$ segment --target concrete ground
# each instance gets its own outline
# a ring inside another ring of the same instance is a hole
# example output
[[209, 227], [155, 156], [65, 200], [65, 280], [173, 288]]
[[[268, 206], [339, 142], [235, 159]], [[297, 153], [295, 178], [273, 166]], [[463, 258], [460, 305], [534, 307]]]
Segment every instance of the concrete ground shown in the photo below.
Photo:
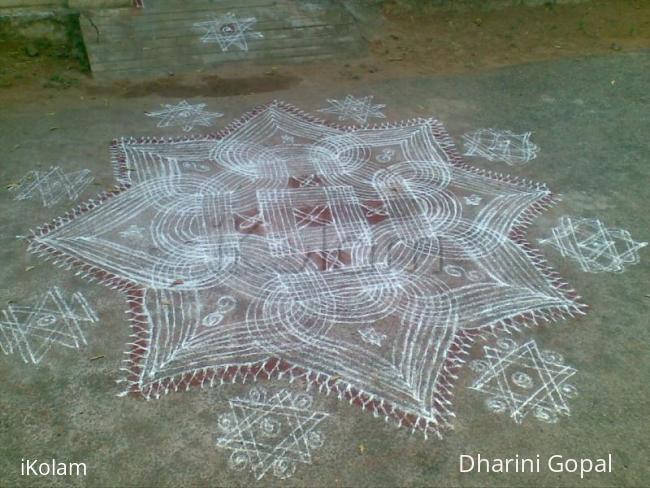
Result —
[[[314, 408], [332, 414], [321, 425], [325, 444], [313, 453], [312, 465], [299, 464], [294, 476], [282, 481], [269, 474], [257, 483], [249, 471], [232, 471], [227, 464], [229, 453], [215, 446], [218, 416], [228, 411], [227, 399], [247, 393], [249, 384], [171, 394], [157, 401], [117, 397], [119, 370], [129, 330], [121, 312], [126, 308], [121, 294], [93, 284], [27, 254], [19, 235], [65, 212], [74, 203], [66, 201], [45, 209], [38, 200], [15, 201], [7, 188], [30, 170], [57, 165], [67, 171], [89, 168], [96, 180], [78, 199], [83, 200], [113, 185], [107, 145], [114, 136], [181, 134], [180, 128], [159, 128], [143, 113], [184, 98], [225, 114], [214, 124], [219, 128], [255, 105], [277, 97], [312, 112], [326, 105], [325, 98], [373, 95], [391, 121], [419, 116], [434, 116], [443, 121], [458, 144], [463, 133], [483, 126], [533, 132], [541, 154], [529, 166], [513, 167], [472, 158], [474, 165], [544, 182], [565, 198], [561, 204], [537, 218], [529, 233], [530, 241], [547, 235], [561, 215], [597, 217], [610, 226], [629, 230], [637, 241], [650, 241], [648, 143], [650, 51], [612, 52], [607, 55], [540, 62], [463, 75], [402, 77], [332, 83], [328, 67], [309, 68], [325, 75], [304, 77], [298, 69], [276, 82], [264, 75], [247, 78], [251, 92], [224, 96], [209, 86], [188, 82], [192, 89], [165, 85], [120, 89], [83, 85], [60, 91], [21, 92], [20, 86], [0, 92], [0, 264], [0, 305], [25, 304], [56, 284], [66, 293], [82, 290], [100, 318], [87, 335], [88, 344], [78, 351], [54, 347], [39, 365], [23, 364], [16, 355], [0, 355], [0, 486], [590, 486], [645, 486], [650, 475], [648, 460], [650, 429], [648, 424], [650, 357], [647, 353], [650, 255], [647, 249], [641, 250], [641, 263], [620, 274], [588, 274], [547, 246], [542, 252], [590, 306], [588, 315], [525, 332], [543, 347], [558, 352], [579, 372], [571, 380], [580, 395], [570, 401], [571, 415], [549, 425], [528, 416], [521, 425], [486, 410], [483, 396], [467, 388], [473, 374], [466, 368], [460, 374], [455, 395], [456, 428], [439, 441], [398, 429], [331, 396], [314, 395]], [[584, 480], [572, 473], [507, 474], [459, 473], [459, 454], [478, 454], [491, 458], [563, 455], [576, 458], [613, 456], [613, 473], [588, 475]], [[89, 466], [86, 478], [27, 478], [20, 475], [21, 458], [84, 462]], [[305, 386], [274, 380], [264, 386], [299, 391]]]

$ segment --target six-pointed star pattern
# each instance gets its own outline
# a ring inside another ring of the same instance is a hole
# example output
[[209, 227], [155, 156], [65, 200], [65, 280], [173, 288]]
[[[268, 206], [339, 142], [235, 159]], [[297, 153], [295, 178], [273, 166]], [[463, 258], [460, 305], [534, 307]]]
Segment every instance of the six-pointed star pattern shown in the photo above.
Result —
[[42, 294], [34, 305], [23, 305], [9, 304], [8, 308], [0, 312], [0, 350], [6, 354], [14, 353], [20, 356], [24, 362], [38, 364], [54, 345], [77, 349], [86, 344], [84, 326], [98, 322], [98, 318], [84, 296], [79, 292], [74, 293], [67, 299], [58, 287], [53, 287], [46, 292]]
[[311, 451], [320, 447], [323, 442], [323, 435], [318, 425], [329, 416], [326, 412], [312, 411], [312, 397], [306, 393], [294, 394], [287, 390], [282, 390], [273, 394], [267, 393], [263, 388], [251, 388], [247, 397], [229, 399], [230, 413], [219, 417], [219, 429], [222, 435], [217, 438], [217, 446], [233, 451], [228, 462], [232, 469], [239, 470], [249, 467], [259, 481], [269, 470], [278, 478], [285, 479], [292, 476], [298, 463], [311, 464]]
[[210, 43], [214, 42], [218, 43], [222, 51], [227, 52], [231, 46], [235, 46], [244, 51], [248, 51], [248, 38], [255, 38], [259, 39], [264, 37], [262, 33], [250, 29], [255, 25], [257, 21], [254, 17], [246, 18], [238, 18], [234, 13], [227, 13], [226, 15], [207, 21], [195, 23], [194, 27], [206, 31], [201, 39], [203, 43]]
[[191, 105], [185, 100], [183, 100], [176, 105], [168, 104], [162, 104], [163, 109], [156, 112], [147, 113], [148, 116], [159, 118], [158, 127], [182, 126], [184, 131], [188, 132], [192, 130], [195, 125], [204, 126], [211, 126], [214, 119], [224, 115], [217, 112], [213, 113], [204, 111], [206, 104], [201, 104]]
[[[372, 104], [373, 96], [367, 96], [358, 98], [351, 95], [347, 95], [344, 100], [328, 99], [329, 107], [320, 109], [319, 112], [337, 115], [339, 121], [351, 119], [360, 124], [365, 124], [371, 118], [386, 118], [382, 110], [386, 104]], [[388, 162], [384, 159], [391, 159], [388, 155], [392, 151], [386, 148], [377, 158], [377, 162]]]
[[472, 384], [470, 388], [488, 395], [486, 403], [489, 409], [495, 412], [508, 414], [516, 423], [520, 423], [531, 412], [539, 420], [550, 423], [557, 422], [560, 415], [569, 415], [570, 411], [567, 400], [577, 394], [575, 388], [568, 381], [576, 373], [575, 369], [564, 364], [563, 359], [559, 354], [551, 351], [541, 351], [533, 339], [520, 345], [507, 338], [502, 338], [496, 342], [496, 347], [484, 345], [484, 357], [469, 364], [479, 375]]
[[[44, 227], [29, 239], [32, 252], [55, 254], [62, 263], [79, 266], [88, 275], [127, 292], [134, 329], [125, 392], [137, 392], [149, 398], [182, 388], [257, 377], [301, 378], [379, 415], [395, 418], [401, 424], [438, 434], [451, 421], [451, 391], [454, 375], [474, 337], [484, 332], [503, 330], [582, 311], [577, 299], [524, 239], [524, 227], [553, 200], [546, 186], [490, 175], [465, 164], [441, 124], [433, 119], [419, 119], [392, 126], [356, 128], [325, 124], [280, 101], [257, 108], [216, 135], [185, 139], [136, 139], [114, 141], [113, 156], [121, 188]], [[145, 230], [139, 239], [123, 236], [134, 225]], [[237, 307], [220, 307], [223, 296]], [[465, 196], [473, 198], [478, 205], [466, 205]], [[392, 155], [388, 163], [383, 157], [389, 149]], [[368, 342], [370, 326], [376, 339]], [[216, 312], [220, 320], [205, 320]]]
[[601, 272], [615, 272], [622, 273], [627, 266], [639, 263], [639, 250], [649, 244], [645, 242], [638, 242], [633, 240], [629, 232], [622, 229], [606, 227], [604, 223], [597, 219], [577, 218], [563, 216], [560, 220], [559, 225], [552, 230], [552, 236], [538, 241], [542, 244], [549, 244], [561, 252], [562, 256], [568, 257], [578, 262], [583, 271], [596, 273]]

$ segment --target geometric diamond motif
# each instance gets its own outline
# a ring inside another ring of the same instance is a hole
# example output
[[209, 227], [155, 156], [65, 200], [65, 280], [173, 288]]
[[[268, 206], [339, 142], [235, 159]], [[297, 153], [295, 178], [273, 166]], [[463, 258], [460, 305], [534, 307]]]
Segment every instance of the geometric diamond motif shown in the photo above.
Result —
[[50, 207], [65, 199], [73, 200], [77, 199], [80, 193], [95, 179], [87, 169], [65, 173], [58, 166], [50, 168], [46, 171], [34, 170], [27, 173], [16, 185], [9, 189], [16, 192], [15, 200], [23, 200], [30, 199], [36, 195], [40, 196], [43, 206]]
[[627, 265], [637, 264], [639, 260], [638, 250], [646, 246], [648, 242], [637, 242], [632, 239], [629, 232], [621, 229], [607, 228], [599, 219], [573, 218], [563, 215], [558, 226], [554, 228], [552, 237], [540, 240], [540, 244], [549, 244], [559, 250], [562, 256], [571, 258], [579, 263], [584, 272], [623, 272]]
[[276, 256], [299, 253], [348, 249], [357, 245], [371, 245], [371, 238], [369, 226], [361, 210], [361, 205], [351, 186], [333, 186], [329, 187], [312, 187], [296, 189], [268, 190], [257, 191], [257, 198], [264, 220], [270, 224], [268, 236], [271, 253]]
[[501, 161], [511, 166], [522, 165], [536, 158], [539, 147], [530, 141], [531, 132], [527, 132], [520, 134], [516, 134], [508, 130], [499, 131], [492, 129], [480, 129], [462, 136], [465, 143], [466, 152], [464, 154], [468, 156], [479, 156], [491, 161]]
[[5, 354], [18, 353], [26, 363], [31, 362], [35, 364], [39, 363], [54, 343], [78, 350], [81, 344], [85, 345], [86, 341], [80, 325], [85, 322], [95, 323], [99, 320], [81, 292], [73, 293], [71, 301], [66, 301], [58, 287], [53, 287], [42, 296], [35, 306], [23, 306], [9, 305], [8, 309], [2, 311], [4, 320], [0, 319], [0, 348]]
[[551, 351], [540, 351], [534, 339], [519, 346], [511, 339], [500, 339], [495, 347], [484, 346], [484, 359], [473, 361], [470, 368], [481, 374], [469, 388], [488, 394], [486, 402], [488, 409], [497, 413], [506, 413], [519, 425], [525, 416], [532, 412], [537, 419], [549, 423], [556, 423], [559, 415], [570, 415], [570, 410], [565, 400], [576, 396], [577, 392], [573, 386], [567, 383], [568, 379], [577, 372], [574, 368], [564, 365], [560, 355]]
[[229, 465], [232, 469], [241, 470], [248, 466], [258, 481], [271, 469], [276, 477], [283, 479], [290, 477], [295, 471], [297, 463], [311, 464], [311, 450], [323, 445], [323, 436], [316, 428], [329, 414], [322, 412], [311, 412], [312, 396], [305, 394], [294, 394], [284, 389], [270, 396], [262, 388], [252, 388], [249, 392], [248, 398], [234, 398], [229, 401], [231, 412], [219, 418], [219, 428], [225, 434], [217, 439], [217, 446], [233, 451], [229, 460]]

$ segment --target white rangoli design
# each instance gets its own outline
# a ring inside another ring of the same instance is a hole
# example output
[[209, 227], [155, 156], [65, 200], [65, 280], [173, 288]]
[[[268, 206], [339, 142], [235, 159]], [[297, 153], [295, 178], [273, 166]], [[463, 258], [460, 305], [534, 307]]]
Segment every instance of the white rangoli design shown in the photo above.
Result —
[[383, 163], [390, 163], [395, 155], [395, 150], [393, 149], [385, 149], [381, 151], [381, 152], [377, 157], [377, 161]]
[[66, 199], [71, 200], [76, 200], [80, 194], [94, 179], [89, 170], [86, 169], [65, 173], [58, 167], [51, 167], [48, 171], [34, 170], [29, 172], [10, 190], [15, 192], [15, 200], [22, 200], [30, 199], [38, 195], [42, 201], [43, 206], [50, 207]]
[[[372, 104], [373, 96], [368, 96], [357, 98], [351, 95], [347, 95], [344, 100], [326, 99], [330, 106], [319, 110], [319, 112], [328, 113], [337, 115], [339, 121], [351, 119], [360, 124], [366, 124], [369, 118], [386, 118], [382, 110], [386, 104]], [[377, 159], [382, 162], [389, 162], [395, 152], [391, 153], [392, 149], [383, 148], [378, 154]]]
[[158, 127], [180, 126], [187, 132], [193, 130], [195, 126], [212, 126], [214, 118], [222, 117], [224, 114], [216, 112], [213, 113], [204, 111], [206, 104], [200, 104], [192, 105], [184, 100], [175, 105], [169, 104], [162, 104], [163, 109], [156, 112], [148, 112], [146, 115], [160, 119], [157, 124]]
[[492, 129], [480, 129], [462, 136], [465, 143], [465, 155], [470, 156], [479, 156], [491, 161], [500, 161], [512, 166], [522, 165], [536, 158], [539, 150], [539, 147], [530, 141], [531, 132], [527, 132], [522, 134], [516, 134], [508, 130], [503, 131], [499, 131]]
[[35, 305], [23, 306], [11, 304], [7, 309], [2, 311], [0, 319], [0, 349], [6, 354], [17, 354], [27, 363], [39, 363], [54, 344], [70, 348], [77, 349], [86, 343], [82, 326], [87, 323], [94, 323], [99, 320], [83, 295], [79, 292], [74, 292], [68, 301], [58, 287], [53, 287], [41, 296]]
[[229, 401], [231, 413], [220, 416], [218, 424], [221, 433], [217, 440], [217, 446], [233, 451], [229, 459], [229, 466], [235, 470], [250, 469], [258, 481], [270, 470], [277, 478], [285, 479], [293, 475], [298, 463], [311, 464], [312, 451], [322, 446], [325, 439], [318, 425], [330, 415], [319, 411], [312, 411], [313, 398], [305, 393], [293, 393], [284, 389], [273, 394], [267, 393], [264, 389], [256, 387], [250, 390], [247, 398], [234, 398]]
[[[397, 423], [434, 434], [451, 424], [451, 387], [469, 346], [480, 333], [509, 330], [582, 311], [575, 294], [524, 239], [524, 231], [534, 216], [554, 201], [546, 186], [487, 174], [464, 164], [440, 122], [422, 118], [392, 126], [357, 128], [323, 124], [283, 102], [272, 102], [251, 112], [215, 136], [176, 139], [115, 140], [112, 151], [121, 190], [104, 195], [30, 236], [30, 251], [55, 256], [60, 263], [81, 268], [82, 273], [127, 293], [134, 330], [124, 390], [150, 398], [196, 385], [272, 377], [303, 380]], [[146, 235], [136, 241], [119, 234], [135, 224], [146, 228]], [[387, 145], [396, 150], [390, 165], [375, 162]], [[480, 195], [482, 206], [466, 206], [464, 196]], [[183, 163], [190, 161], [210, 166], [207, 172]], [[281, 140], [284, 133], [294, 136], [290, 145]]]
[[142, 238], [144, 235], [144, 229], [140, 226], [135, 224], [131, 224], [128, 228], [120, 232], [120, 235], [125, 238], [133, 237], [134, 238]]
[[281, 141], [286, 144], [290, 144], [294, 143], [295, 139], [293, 136], [286, 134], [285, 134], [281, 136]]
[[550, 423], [556, 423], [560, 415], [570, 416], [570, 410], [566, 402], [577, 395], [576, 389], [567, 382], [576, 372], [574, 368], [564, 365], [561, 355], [551, 351], [540, 351], [534, 339], [519, 345], [509, 339], [503, 338], [497, 341], [496, 347], [484, 346], [484, 359], [475, 360], [470, 365], [479, 375], [470, 388], [489, 395], [485, 403], [492, 412], [507, 413], [516, 423], [520, 423], [531, 412], [539, 420]]
[[258, 39], [264, 37], [262, 33], [250, 30], [258, 22], [254, 17], [244, 18], [238, 18], [234, 13], [227, 13], [224, 16], [207, 21], [194, 23], [194, 27], [205, 31], [201, 41], [204, 43], [218, 43], [222, 51], [227, 52], [231, 46], [235, 46], [244, 51], [248, 51], [248, 39]]
[[482, 199], [481, 197], [475, 194], [472, 194], [472, 195], [464, 197], [465, 203], [468, 205], [476, 206], [479, 205]]
[[364, 341], [370, 344], [377, 346], [381, 346], [384, 339], [386, 339], [386, 335], [377, 333], [375, 329], [371, 327], [367, 327], [358, 331]]
[[582, 270], [586, 272], [623, 272], [626, 266], [639, 263], [638, 250], [646, 246], [648, 242], [635, 242], [628, 231], [614, 228], [607, 228], [599, 219], [577, 218], [562, 216], [559, 225], [552, 230], [552, 236], [538, 241], [542, 244], [548, 244], [559, 250], [562, 256], [571, 258], [579, 263]]

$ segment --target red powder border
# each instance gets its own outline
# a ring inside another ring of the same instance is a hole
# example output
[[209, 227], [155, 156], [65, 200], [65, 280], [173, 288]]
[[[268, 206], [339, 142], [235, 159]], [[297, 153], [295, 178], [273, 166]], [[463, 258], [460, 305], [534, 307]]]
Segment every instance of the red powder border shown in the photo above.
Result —
[[504, 181], [530, 189], [546, 190], [546, 186], [516, 177], [481, 169], [468, 165], [457, 151], [451, 138], [441, 123], [434, 119], [417, 118], [400, 122], [361, 126], [332, 124], [314, 117], [287, 103], [276, 100], [257, 107], [215, 134], [174, 138], [158, 137], [124, 138], [111, 142], [111, 153], [115, 176], [118, 182], [114, 190], [103, 193], [37, 229], [28, 238], [30, 251], [65, 267], [78, 269], [85, 278], [96, 281], [125, 293], [128, 306], [127, 314], [132, 327], [130, 348], [124, 369], [126, 388], [122, 394], [139, 394], [148, 399], [181, 389], [227, 382], [289, 377], [291, 381], [299, 378], [328, 394], [333, 392], [340, 398], [388, 419], [392, 418], [400, 425], [441, 437], [441, 430], [452, 428], [451, 421], [454, 415], [450, 408], [453, 397], [453, 386], [470, 348], [477, 339], [503, 332], [508, 333], [536, 325], [541, 321], [552, 321], [583, 314], [586, 307], [575, 292], [549, 265], [542, 255], [525, 238], [526, 230], [536, 216], [556, 203], [559, 199], [550, 193], [541, 197], [522, 212], [512, 228], [509, 237], [525, 253], [551, 286], [563, 294], [571, 304], [563, 307], [551, 307], [514, 316], [478, 329], [460, 331], [454, 338], [441, 373], [437, 379], [433, 400], [437, 413], [432, 417], [423, 417], [413, 412], [403, 411], [371, 394], [357, 389], [339, 378], [292, 365], [277, 357], [263, 362], [223, 368], [207, 368], [177, 375], [145, 384], [141, 362], [147, 353], [150, 342], [149, 317], [145, 314], [144, 302], [145, 290], [142, 286], [81, 261], [36, 240], [131, 187], [124, 146], [130, 144], [148, 144], [221, 139], [270, 108], [279, 109], [299, 117], [306, 121], [348, 132], [360, 130], [417, 126], [427, 123], [431, 126], [432, 134], [453, 165], [493, 180]]

